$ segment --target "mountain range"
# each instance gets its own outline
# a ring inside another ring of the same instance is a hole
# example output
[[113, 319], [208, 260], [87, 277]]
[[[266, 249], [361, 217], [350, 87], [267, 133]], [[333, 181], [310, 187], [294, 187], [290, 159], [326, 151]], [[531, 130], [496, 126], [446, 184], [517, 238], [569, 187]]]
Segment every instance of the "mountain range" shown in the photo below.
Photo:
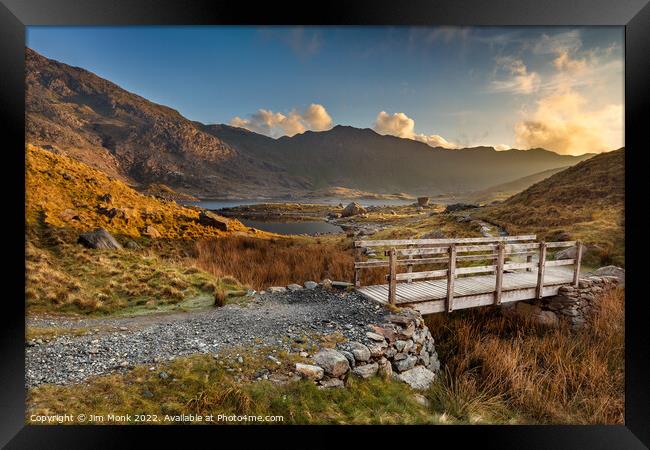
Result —
[[590, 154], [577, 156], [561, 155], [542, 149], [497, 151], [491, 147], [452, 149], [436, 148], [414, 140], [379, 134], [372, 130], [338, 125], [327, 131], [305, 133], [275, 139], [243, 129], [221, 124], [204, 124], [189, 120], [172, 108], [154, 103], [88, 71], [49, 59], [28, 48], [26, 53], [26, 141], [74, 158], [143, 190], [151, 184], [163, 183], [178, 191], [202, 198], [238, 198], [300, 196], [319, 190], [338, 187], [382, 194], [401, 193], [432, 196], [441, 194], [478, 191], [543, 172], [573, 165], [594, 156]]

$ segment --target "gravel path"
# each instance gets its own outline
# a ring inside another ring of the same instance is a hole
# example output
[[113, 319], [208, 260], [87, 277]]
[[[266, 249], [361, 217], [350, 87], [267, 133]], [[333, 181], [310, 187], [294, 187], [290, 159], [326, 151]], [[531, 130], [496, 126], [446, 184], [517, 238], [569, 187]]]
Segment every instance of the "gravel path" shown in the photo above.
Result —
[[26, 386], [30, 387], [45, 383], [63, 384], [81, 381], [89, 376], [103, 374], [118, 370], [126, 370], [133, 365], [159, 362], [194, 353], [216, 353], [229, 347], [257, 347], [275, 346], [291, 351], [304, 335], [316, 337], [338, 331], [351, 340], [366, 342], [367, 324], [382, 322], [382, 317], [388, 313], [385, 309], [353, 292], [330, 291], [319, 288], [316, 289], [258, 296], [243, 305], [230, 304], [224, 307], [196, 312], [126, 318], [89, 319], [31, 318], [27, 326], [69, 328], [88, 327], [95, 333], [81, 336], [62, 336], [45, 343], [28, 342], [26, 349]]

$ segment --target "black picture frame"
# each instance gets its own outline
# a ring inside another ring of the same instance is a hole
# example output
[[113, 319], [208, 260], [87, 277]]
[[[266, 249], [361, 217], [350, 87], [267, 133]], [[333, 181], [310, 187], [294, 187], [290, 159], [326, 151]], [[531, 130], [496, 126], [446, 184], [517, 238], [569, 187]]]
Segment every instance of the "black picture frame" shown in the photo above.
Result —
[[0, 321], [1, 351], [0, 370], [0, 444], [9, 448], [111, 448], [131, 446], [137, 438], [152, 434], [169, 444], [188, 445], [188, 427], [45, 426], [25, 426], [24, 347], [25, 318], [24, 301], [24, 264], [24, 242], [19, 238], [24, 228], [24, 65], [25, 25], [144, 25], [163, 24], [368, 25], [552, 26], [617, 25], [625, 28], [626, 239], [626, 259], [627, 273], [625, 399], [625, 425], [559, 426], [459, 426], [398, 428], [394, 427], [301, 427], [255, 427], [251, 434], [248, 427], [220, 427], [217, 435], [212, 427], [192, 427], [192, 433], [200, 433], [215, 445], [227, 445], [225, 435], [245, 431], [238, 439], [263, 438], [277, 431], [291, 431], [289, 445], [319, 443], [319, 436], [344, 443], [360, 434], [380, 440], [390, 437], [412, 441], [414, 445], [452, 445], [455, 449], [474, 441], [483, 448], [581, 448], [598, 449], [645, 448], [650, 445], [649, 343], [648, 322], [650, 318], [641, 289], [643, 276], [639, 271], [644, 248], [642, 209], [645, 166], [643, 162], [646, 124], [642, 118], [648, 117], [650, 58], [650, 7], [647, 0], [610, 1], [606, 0], [496, 0], [492, 1], [414, 0], [399, 2], [384, 0], [331, 1], [323, 4], [259, 3], [197, 0], [193, 1], [25, 0], [0, 0], [0, 113], [5, 132], [1, 141], [7, 171], [3, 171], [5, 224], [10, 226], [4, 236], [4, 250], [10, 250], [4, 261], [5, 290]]

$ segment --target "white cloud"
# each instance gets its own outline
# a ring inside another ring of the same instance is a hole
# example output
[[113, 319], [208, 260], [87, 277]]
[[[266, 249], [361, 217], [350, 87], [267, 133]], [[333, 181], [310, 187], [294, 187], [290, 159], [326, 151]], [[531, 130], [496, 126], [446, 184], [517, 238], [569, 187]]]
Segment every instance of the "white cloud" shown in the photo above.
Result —
[[373, 128], [378, 134], [389, 135], [416, 140], [427, 144], [433, 147], [458, 148], [457, 144], [448, 141], [440, 135], [428, 135], [415, 133], [415, 121], [404, 113], [400, 112], [392, 114], [392, 115], [382, 110], [378, 115], [374, 124]]
[[230, 125], [247, 129], [251, 131], [273, 137], [277, 137], [286, 135], [291, 136], [304, 132], [308, 130], [321, 131], [331, 128], [333, 120], [323, 105], [317, 104], [311, 104], [302, 114], [294, 109], [286, 115], [285, 114], [264, 109], [260, 109], [248, 118], [235, 117], [230, 121]]
[[415, 121], [402, 112], [391, 115], [384, 111], [381, 111], [377, 117], [374, 126], [375, 131], [380, 134], [386, 134], [404, 138], [408, 138], [412, 139], [414, 135], [414, 131]]
[[582, 95], [572, 90], [568, 89], [563, 92], [544, 97], [537, 102], [536, 109], [529, 113], [523, 113], [523, 119], [515, 125], [515, 136], [517, 144], [529, 148], [541, 147], [563, 154], [572, 154], [595, 153], [616, 149], [624, 145], [623, 129], [624, 113], [623, 104], [610, 104], [595, 110]]
[[304, 114], [304, 121], [308, 124], [308, 128], [315, 131], [323, 131], [331, 128], [332, 124], [332, 119], [326, 110], [325, 107], [320, 104], [311, 104], [306, 110]]
[[507, 76], [501, 79], [496, 79], [492, 81], [491, 87], [494, 92], [508, 92], [520, 94], [530, 94], [538, 90], [541, 82], [540, 77], [536, 72], [529, 72], [522, 60], [509, 57], [501, 57], [497, 59], [497, 73], [506, 72]]

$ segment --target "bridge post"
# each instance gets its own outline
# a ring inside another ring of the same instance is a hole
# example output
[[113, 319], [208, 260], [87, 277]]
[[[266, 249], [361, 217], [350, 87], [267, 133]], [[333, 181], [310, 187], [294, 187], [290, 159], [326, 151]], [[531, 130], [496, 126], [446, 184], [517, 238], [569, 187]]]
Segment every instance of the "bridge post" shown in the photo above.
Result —
[[539, 245], [539, 256], [538, 275], [536, 291], [536, 298], [541, 299], [543, 295], [543, 288], [544, 272], [546, 260], [546, 254], [547, 246], [546, 242], [541, 241]]
[[449, 246], [449, 259], [447, 275], [447, 295], [446, 302], [447, 312], [452, 312], [453, 310], [454, 283], [455, 279], [456, 259], [456, 254], [457, 252], [455, 243], [451, 243]]
[[497, 257], [496, 272], [495, 295], [495, 304], [500, 306], [501, 302], [502, 283], [503, 277], [503, 269], [505, 257], [505, 245], [503, 242], [499, 242], [497, 248]]
[[388, 300], [389, 304], [394, 305], [396, 301], [396, 266], [397, 268], [396, 259], [396, 252], [395, 248], [391, 248], [388, 253], [389, 253], [389, 296]]
[[579, 239], [576, 243], [576, 251], [575, 264], [573, 282], [574, 286], [577, 287], [579, 283], [580, 274], [581, 262], [583, 247], [582, 243]]
[[[359, 287], [361, 286], [360, 277], [360, 269], [356, 267], [356, 263], [355, 265], [354, 272], [354, 283], [355, 287]], [[362, 249], [355, 244], [354, 257], [355, 263], [359, 262], [361, 261], [361, 257]]]

